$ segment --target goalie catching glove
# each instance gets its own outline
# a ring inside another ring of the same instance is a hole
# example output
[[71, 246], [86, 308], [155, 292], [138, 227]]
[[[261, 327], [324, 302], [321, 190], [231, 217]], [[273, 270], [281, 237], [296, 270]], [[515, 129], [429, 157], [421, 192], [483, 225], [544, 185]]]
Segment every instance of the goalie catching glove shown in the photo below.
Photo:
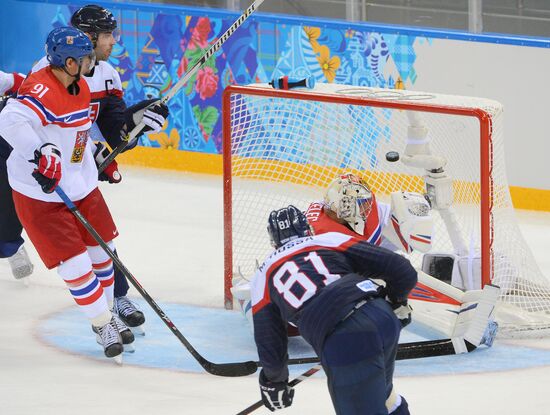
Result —
[[127, 131], [132, 131], [141, 121], [146, 125], [140, 133], [151, 132], [160, 132], [169, 114], [168, 107], [158, 99], [151, 99], [142, 101], [126, 109], [124, 116], [125, 116]]
[[261, 398], [264, 405], [267, 408], [272, 412], [281, 409], [291, 406], [294, 394], [294, 389], [288, 385], [288, 381], [282, 382], [271, 382], [266, 377], [263, 370], [260, 372], [259, 381], [261, 394]]
[[[119, 183], [122, 179], [120, 172], [118, 170], [118, 165], [114, 159], [98, 176], [99, 181], [107, 181], [112, 184], [113, 183]], [[110, 153], [103, 143], [100, 142], [96, 143], [96, 148], [94, 152], [94, 157], [96, 165], [100, 166]]]

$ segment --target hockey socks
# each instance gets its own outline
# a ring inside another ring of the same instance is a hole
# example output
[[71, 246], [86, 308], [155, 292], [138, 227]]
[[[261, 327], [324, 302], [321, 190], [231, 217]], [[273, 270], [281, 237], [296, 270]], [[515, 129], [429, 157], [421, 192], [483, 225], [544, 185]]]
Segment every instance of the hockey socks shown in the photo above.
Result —
[[109, 322], [110, 318], [110, 314], [109, 309], [102, 285], [96, 277], [92, 270], [92, 264], [90, 258], [86, 252], [74, 257], [60, 264], [57, 269], [58, 273], [63, 279], [68, 287], [70, 292], [78, 306], [91, 321], [94, 325], [101, 326]]
[[[109, 310], [113, 308], [114, 286], [114, 269], [112, 260], [100, 246], [88, 246], [87, 248], [89, 256], [92, 262], [93, 271], [104, 290], [109, 306]], [[114, 250], [114, 245], [111, 240], [108, 244], [111, 249]]]

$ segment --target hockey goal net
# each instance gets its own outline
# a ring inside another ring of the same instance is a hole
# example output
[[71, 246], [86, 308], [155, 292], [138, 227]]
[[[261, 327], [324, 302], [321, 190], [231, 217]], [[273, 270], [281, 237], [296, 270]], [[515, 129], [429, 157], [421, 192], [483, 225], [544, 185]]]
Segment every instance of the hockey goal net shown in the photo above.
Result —
[[[229, 86], [224, 93], [224, 154], [225, 307], [232, 308], [231, 281], [235, 275], [250, 279], [256, 267], [271, 251], [266, 229], [269, 211], [293, 204], [305, 211], [310, 202], [322, 200], [325, 188], [339, 173], [352, 172], [364, 177], [380, 202], [388, 202], [390, 193], [398, 190], [425, 193], [424, 169], [385, 160], [388, 151], [402, 152], [412, 140], [409, 133], [411, 124], [420, 121], [426, 129], [431, 153], [446, 159], [445, 172], [452, 179], [454, 224], [460, 234], [466, 260], [461, 265], [470, 276], [477, 274], [483, 285], [491, 282], [501, 287], [497, 319], [504, 333], [543, 333], [539, 329], [550, 329], [550, 282], [540, 271], [517, 226], [506, 177], [503, 141], [503, 117], [501, 104], [492, 100], [399, 90], [391, 90], [320, 83], [312, 90], [276, 91], [268, 85], [259, 84], [247, 86]], [[433, 212], [435, 223], [432, 245], [432, 252], [455, 252], [457, 248], [441, 216]], [[423, 255], [414, 252], [408, 256], [416, 267], [422, 267]]]

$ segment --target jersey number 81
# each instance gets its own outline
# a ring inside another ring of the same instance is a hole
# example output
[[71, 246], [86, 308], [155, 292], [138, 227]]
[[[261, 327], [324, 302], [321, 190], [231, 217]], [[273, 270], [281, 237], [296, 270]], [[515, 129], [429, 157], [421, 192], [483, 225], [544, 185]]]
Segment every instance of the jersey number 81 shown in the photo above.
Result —
[[[274, 286], [289, 305], [296, 309], [300, 307], [317, 292], [317, 286], [308, 275], [301, 271], [298, 265], [293, 261], [288, 261], [281, 266], [273, 277], [273, 282]], [[325, 278], [322, 281], [325, 286], [335, 281], [341, 277], [339, 274], [331, 274], [324, 263], [321, 257], [315, 252], [311, 252], [304, 259], [312, 264], [317, 273]], [[302, 295], [298, 297], [295, 292], [304, 290]], [[301, 288], [301, 290], [293, 289], [297, 283]]]

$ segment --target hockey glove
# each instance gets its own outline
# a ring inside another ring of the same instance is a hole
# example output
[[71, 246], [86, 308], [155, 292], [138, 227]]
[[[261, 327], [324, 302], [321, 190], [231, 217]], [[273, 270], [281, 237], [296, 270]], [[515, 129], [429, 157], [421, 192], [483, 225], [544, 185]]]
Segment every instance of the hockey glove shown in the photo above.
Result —
[[288, 381], [282, 382], [271, 382], [266, 378], [263, 369], [260, 373], [259, 380], [261, 394], [261, 398], [264, 405], [266, 407], [272, 412], [281, 409], [291, 406], [294, 394], [294, 389], [288, 385]]
[[408, 304], [407, 300], [403, 301], [393, 301], [387, 298], [388, 303], [390, 304], [395, 314], [401, 323], [402, 327], [403, 328], [410, 324], [412, 320], [411, 315], [412, 311], [412, 307]]
[[162, 128], [169, 114], [168, 107], [157, 99], [151, 99], [142, 101], [126, 109], [125, 114], [125, 118], [127, 129], [127, 131], [131, 131], [137, 125], [142, 121], [146, 125], [141, 132], [159, 132]]
[[32, 175], [39, 184], [45, 193], [52, 193], [59, 183], [62, 177], [61, 166], [61, 153], [57, 146], [50, 143], [46, 143], [34, 151], [34, 159], [30, 161], [36, 164], [37, 168], [33, 171]]
[[[104, 171], [99, 174], [98, 179], [101, 181], [107, 181], [110, 183], [119, 183], [122, 179], [120, 172], [118, 171], [118, 167], [117, 163], [114, 159], [104, 170]], [[99, 142], [96, 145], [96, 149], [94, 152], [94, 158], [97, 166], [100, 166], [110, 153], [107, 147], [103, 143]]]

